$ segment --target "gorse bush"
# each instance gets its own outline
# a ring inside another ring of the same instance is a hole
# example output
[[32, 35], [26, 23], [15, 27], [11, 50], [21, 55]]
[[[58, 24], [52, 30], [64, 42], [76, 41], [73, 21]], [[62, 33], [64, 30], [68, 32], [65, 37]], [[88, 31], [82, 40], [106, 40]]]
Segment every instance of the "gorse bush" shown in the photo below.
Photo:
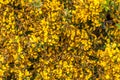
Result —
[[0, 0], [0, 80], [119, 80], [120, 78], [120, 20], [120, 0], [63, 0]]

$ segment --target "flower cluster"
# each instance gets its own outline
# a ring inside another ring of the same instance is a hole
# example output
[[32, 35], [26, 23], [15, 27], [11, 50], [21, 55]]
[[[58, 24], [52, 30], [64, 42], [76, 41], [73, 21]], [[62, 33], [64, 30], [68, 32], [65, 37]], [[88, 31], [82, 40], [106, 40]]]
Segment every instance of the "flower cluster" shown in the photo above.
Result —
[[120, 28], [119, 30], [120, 24], [120, 0], [113, 0], [115, 1], [109, 0], [0, 0], [0, 80], [55, 80], [59, 79], [72, 80], [119, 80], [120, 78]]

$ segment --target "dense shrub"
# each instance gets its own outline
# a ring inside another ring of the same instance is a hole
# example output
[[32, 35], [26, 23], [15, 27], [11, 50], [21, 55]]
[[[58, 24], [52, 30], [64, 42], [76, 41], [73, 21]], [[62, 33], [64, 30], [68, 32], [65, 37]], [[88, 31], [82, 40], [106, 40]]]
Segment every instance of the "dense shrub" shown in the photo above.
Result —
[[0, 80], [59, 80], [57, 79], [63, 80], [116, 80], [120, 80], [120, 21], [120, 0], [62, 0], [0, 0]]

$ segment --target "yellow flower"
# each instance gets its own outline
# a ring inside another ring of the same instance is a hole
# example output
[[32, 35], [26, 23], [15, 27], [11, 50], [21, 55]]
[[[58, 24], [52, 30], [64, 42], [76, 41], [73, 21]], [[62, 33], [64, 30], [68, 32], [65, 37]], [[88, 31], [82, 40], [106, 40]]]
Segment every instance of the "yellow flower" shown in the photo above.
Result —
[[13, 55], [15, 61], [16, 60], [18, 59], [18, 55], [16, 54]]
[[59, 39], [57, 35], [53, 35], [52, 38], [57, 39]]
[[4, 58], [1, 54], [0, 57], [0, 61], [3, 62]]
[[117, 61], [118, 62], [120, 62], [120, 58], [118, 56]]
[[49, 78], [48, 73], [45, 69], [43, 72], [41, 72], [42, 77], [46, 80], [50, 79]]
[[29, 76], [30, 75], [29, 71], [25, 70], [25, 76]]
[[105, 61], [101, 61], [100, 65], [104, 67], [105, 67], [107, 63]]
[[19, 78], [18, 80], [22, 80], [24, 74], [19, 70], [18, 71], [19, 76], [18, 74]]
[[72, 49], [72, 47], [68, 47], [68, 51]]
[[47, 42], [48, 36], [48, 26], [44, 27], [46, 26], [43, 27], [44, 33], [44, 42]]
[[64, 61], [63, 63], [63, 67], [68, 67], [68, 65], [67, 61]]
[[24, 59], [24, 55], [21, 54], [20, 56], [23, 60]]
[[22, 48], [19, 42], [18, 45], [18, 52], [19, 54], [22, 50]]
[[29, 2], [32, 2], [34, 0], [29, 0]]
[[116, 47], [116, 43], [113, 43], [112, 46], [112, 48], [115, 48]]
[[62, 60], [61, 61], [60, 59], [59, 64], [62, 65]]
[[5, 4], [7, 4], [11, 1], [7, 0], [0, 0], [0, 3]]
[[107, 79], [110, 79], [110, 76], [108, 74], [104, 77]]
[[42, 12], [43, 11], [39, 10], [39, 14], [42, 14]]
[[72, 30], [71, 33], [71, 40], [74, 40], [75, 34], [75, 30]]
[[30, 40], [32, 42], [38, 42], [38, 38], [33, 35], [31, 35]]
[[4, 71], [0, 69], [0, 77], [2, 77], [4, 72]]
[[71, 78], [69, 77], [67, 77], [66, 80], [71, 80]]
[[21, 0], [21, 3], [24, 7], [25, 3], [24, 0]]

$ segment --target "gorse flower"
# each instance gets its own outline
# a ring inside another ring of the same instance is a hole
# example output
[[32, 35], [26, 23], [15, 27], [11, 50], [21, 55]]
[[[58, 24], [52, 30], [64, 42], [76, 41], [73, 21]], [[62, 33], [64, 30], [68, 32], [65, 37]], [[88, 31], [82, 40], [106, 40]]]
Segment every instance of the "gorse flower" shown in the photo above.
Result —
[[120, 1], [116, 0], [112, 1], [113, 0], [0, 0], [0, 80], [12, 80], [10, 79], [17, 80], [43, 80], [41, 79], [50, 80], [62, 79], [71, 80], [114, 80], [112, 79], [119, 80], [120, 78], [120, 67], [119, 69], [120, 63], [120, 31], [118, 26], [120, 22], [119, 18], [120, 6], [119, 8]]

